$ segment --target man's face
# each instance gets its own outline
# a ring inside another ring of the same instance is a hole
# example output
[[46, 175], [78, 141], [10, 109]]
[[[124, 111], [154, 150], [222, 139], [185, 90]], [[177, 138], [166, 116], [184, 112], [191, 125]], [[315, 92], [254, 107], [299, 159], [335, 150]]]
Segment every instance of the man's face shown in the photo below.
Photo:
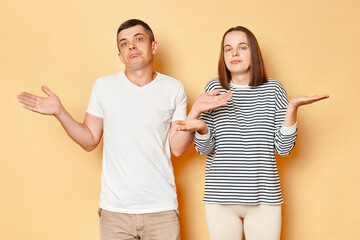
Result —
[[138, 25], [122, 30], [118, 35], [119, 56], [121, 60], [125, 65], [128, 70], [138, 70], [143, 68], [147, 65], [153, 62], [154, 55], [157, 51], [157, 44], [155, 41], [151, 43], [149, 38], [142, 25]]

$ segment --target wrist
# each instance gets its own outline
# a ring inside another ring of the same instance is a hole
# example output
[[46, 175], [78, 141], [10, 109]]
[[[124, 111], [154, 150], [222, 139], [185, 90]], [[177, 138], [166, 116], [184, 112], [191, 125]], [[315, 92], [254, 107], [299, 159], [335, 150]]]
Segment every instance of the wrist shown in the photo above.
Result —
[[205, 123], [205, 126], [201, 129], [197, 131], [200, 135], [204, 135], [208, 133], [209, 132], [208, 129], [207, 125]]
[[61, 117], [65, 111], [65, 110], [61, 104], [59, 105], [61, 106], [59, 106], [57, 111], [53, 114], [55, 117], [59, 119]]
[[298, 108], [298, 106], [294, 103], [290, 101], [287, 107], [288, 112], [289, 111], [296, 112]]
[[200, 115], [200, 111], [199, 113], [196, 109], [192, 108], [189, 113], [187, 117], [188, 121], [190, 119], [199, 119]]

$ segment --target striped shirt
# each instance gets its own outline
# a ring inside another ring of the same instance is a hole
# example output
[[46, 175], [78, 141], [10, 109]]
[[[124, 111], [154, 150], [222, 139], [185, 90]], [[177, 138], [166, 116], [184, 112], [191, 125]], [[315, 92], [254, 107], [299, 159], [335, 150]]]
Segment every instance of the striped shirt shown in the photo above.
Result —
[[210, 132], [206, 135], [195, 134], [195, 148], [202, 155], [207, 155], [206, 168], [204, 202], [209, 203], [232, 204], [245, 204], [249, 205], [262, 204], [279, 204], [283, 202], [274, 151], [282, 156], [287, 156], [294, 147], [297, 134], [296, 125], [289, 135], [282, 126], [286, 112], [288, 102], [286, 93], [280, 82], [274, 79], [269, 79], [268, 83], [255, 87], [234, 85], [230, 83], [230, 90], [222, 89], [219, 81], [216, 77], [208, 83], [205, 89], [206, 92], [216, 89], [221, 89], [221, 94], [229, 91], [233, 92], [233, 97], [226, 105], [202, 114], [200, 118], [205, 121]]

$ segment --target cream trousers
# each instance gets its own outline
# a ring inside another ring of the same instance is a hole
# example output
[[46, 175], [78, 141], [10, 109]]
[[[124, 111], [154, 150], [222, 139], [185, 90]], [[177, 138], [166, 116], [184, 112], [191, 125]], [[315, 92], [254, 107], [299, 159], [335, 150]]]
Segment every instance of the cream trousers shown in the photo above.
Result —
[[210, 240], [241, 240], [244, 232], [246, 240], [279, 240], [281, 232], [281, 205], [264, 205], [266, 204], [254, 205], [228, 204], [205, 204], [205, 207], [207, 224]]

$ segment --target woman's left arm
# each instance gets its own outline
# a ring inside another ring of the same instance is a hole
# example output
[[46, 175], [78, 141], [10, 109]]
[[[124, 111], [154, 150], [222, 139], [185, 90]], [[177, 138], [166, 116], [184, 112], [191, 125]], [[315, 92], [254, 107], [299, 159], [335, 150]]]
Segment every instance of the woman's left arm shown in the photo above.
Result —
[[329, 95], [328, 94], [325, 94], [321, 95], [315, 95], [311, 97], [305, 96], [299, 96], [294, 98], [289, 101], [289, 103], [287, 107], [285, 118], [283, 124], [284, 127], [289, 127], [294, 125], [297, 121], [297, 111], [300, 106], [306, 105], [325, 99], [329, 97]]

